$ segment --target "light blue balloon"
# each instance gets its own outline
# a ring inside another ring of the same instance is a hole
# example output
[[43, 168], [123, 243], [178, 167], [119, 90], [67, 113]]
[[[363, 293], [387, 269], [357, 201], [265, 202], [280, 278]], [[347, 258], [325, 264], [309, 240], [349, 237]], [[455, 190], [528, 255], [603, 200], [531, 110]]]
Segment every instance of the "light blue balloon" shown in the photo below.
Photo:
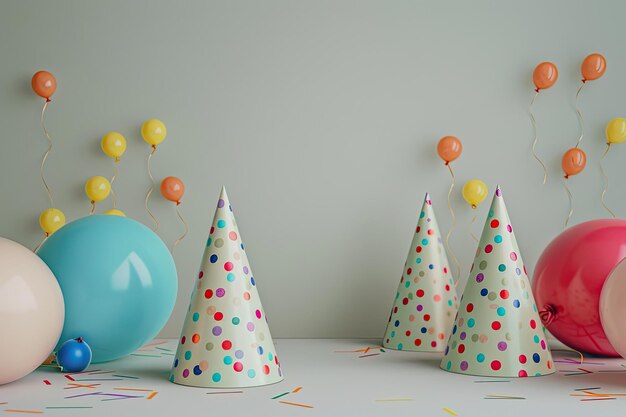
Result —
[[92, 215], [69, 223], [51, 235], [38, 251], [38, 255], [51, 269], [59, 282], [65, 301], [65, 323], [59, 341], [82, 337], [92, 348], [94, 363], [114, 360], [133, 352], [157, 335], [168, 319], [174, 307], [177, 291], [177, 273], [173, 259], [167, 247], [157, 235], [141, 223], [126, 217], [107, 215]]

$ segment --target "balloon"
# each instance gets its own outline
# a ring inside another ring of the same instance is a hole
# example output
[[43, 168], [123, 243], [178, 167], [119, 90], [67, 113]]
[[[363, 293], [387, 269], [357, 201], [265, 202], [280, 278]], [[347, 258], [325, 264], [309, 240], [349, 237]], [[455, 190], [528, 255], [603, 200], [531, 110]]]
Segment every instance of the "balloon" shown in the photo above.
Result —
[[93, 176], [86, 182], [85, 187], [85, 192], [88, 197], [92, 202], [96, 202], [101, 201], [107, 198], [111, 190], [111, 186], [109, 181], [105, 178], [101, 176]]
[[168, 319], [176, 302], [177, 284], [177, 275], [173, 258], [163, 241], [144, 225], [127, 217], [104, 215], [91, 215], [67, 224], [45, 241], [37, 253], [55, 274], [65, 297], [66, 315], [61, 341], [80, 336], [89, 342], [93, 355], [92, 363], [111, 361], [129, 354], [156, 336]]
[[[603, 329], [600, 319], [600, 294], [608, 275], [619, 262], [626, 257], [626, 220], [616, 219], [603, 219], [590, 221], [573, 226], [558, 235], [544, 250], [536, 264], [532, 286], [537, 305], [547, 329], [559, 340], [574, 349], [593, 354], [609, 356], [617, 356]], [[624, 304], [624, 293], [616, 293], [615, 296], [622, 296], [620, 302]]]
[[162, 180], [160, 186], [160, 190], [164, 198], [170, 201], [180, 204], [180, 201], [183, 196], [185, 189], [183, 182], [178, 178], [173, 176], [169, 176]]
[[595, 53], [586, 57], [583, 62], [581, 66], [581, 71], [584, 82], [598, 79], [603, 75], [606, 69], [606, 61], [604, 57], [600, 54]]
[[564, 153], [562, 160], [562, 168], [565, 174], [566, 180], [570, 176], [576, 175], [583, 171], [586, 165], [586, 154], [582, 149], [578, 148], [571, 148]]
[[49, 208], [42, 211], [39, 218], [39, 222], [42, 229], [46, 234], [46, 235], [50, 235], [56, 231], [60, 228], [65, 225], [66, 220], [65, 216], [63, 212], [55, 208]]
[[61, 290], [52, 272], [40, 258], [29, 249], [11, 240], [0, 238], [0, 384], [5, 384], [16, 380], [30, 373], [46, 360], [53, 350], [59, 338], [63, 325], [65, 308]]
[[157, 119], [150, 119], [142, 125], [141, 133], [144, 140], [151, 145], [155, 146], [161, 143], [165, 139], [167, 134], [167, 130], [163, 122]]
[[626, 357], [626, 335], [623, 317], [625, 317], [626, 311], [626, 304], [623, 297], [626, 293], [626, 260], [622, 260], [612, 271], [608, 276], [603, 286], [601, 291], [599, 304], [601, 324], [611, 345], [621, 357]]
[[612, 120], [607, 124], [606, 131], [607, 144], [616, 144], [624, 142], [626, 139], [626, 119], [622, 118], [617, 118]]
[[477, 205], [481, 203], [488, 195], [488, 188], [486, 184], [481, 180], [473, 179], [474, 180], [467, 181], [463, 187], [462, 192], [464, 198], [468, 204], [470, 204], [473, 209], [477, 208]]
[[127, 145], [124, 137], [121, 133], [115, 132], [109, 132], [103, 136], [101, 140], [101, 147], [104, 153], [111, 158], [115, 158], [116, 162], [120, 160], [118, 159], [123, 155], [126, 150]]
[[56, 353], [57, 361], [58, 365], [62, 367], [62, 372], [81, 372], [87, 368], [90, 365], [92, 357], [92, 352], [89, 345], [80, 337], [79, 338], [67, 340], [61, 346]]
[[558, 78], [558, 69], [553, 63], [549, 62], [543, 62], [538, 65], [533, 72], [533, 82], [536, 88], [536, 93], [540, 90], [549, 88], [555, 84]]
[[50, 97], [53, 95], [56, 90], [56, 80], [54, 76], [49, 72], [45, 71], [37, 71], [33, 76], [31, 81], [31, 85], [34, 92], [41, 97], [46, 99], [46, 101], [50, 101]]
[[440, 158], [444, 160], [446, 165], [455, 160], [459, 157], [462, 151], [462, 145], [461, 141], [457, 138], [453, 136], [445, 136], [438, 142], [437, 149]]
[[125, 213], [118, 209], [110, 209], [106, 211], [102, 214], [108, 215], [121, 216], [125, 217], [126, 216]]

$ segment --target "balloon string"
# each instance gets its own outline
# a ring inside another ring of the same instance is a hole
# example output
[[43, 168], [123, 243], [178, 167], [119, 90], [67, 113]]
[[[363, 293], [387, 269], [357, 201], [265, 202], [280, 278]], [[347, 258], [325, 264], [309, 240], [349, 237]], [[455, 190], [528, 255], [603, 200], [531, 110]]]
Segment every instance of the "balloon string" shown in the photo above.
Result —
[[452, 169], [449, 163], [445, 166], [447, 166], [451, 175], [452, 179], [448, 194], [448, 206], [451, 216], [451, 225], [449, 230], [446, 236], [446, 249], [448, 253], [452, 259], [457, 269], [457, 277], [455, 281], [455, 286], [458, 284], [460, 276], [460, 264], [455, 254], [451, 249], [449, 242], [450, 237], [455, 226], [456, 220], [453, 208], [451, 202], [451, 196], [453, 189], [455, 185], [455, 176]]
[[532, 124], [534, 138], [532, 146], [532, 155], [542, 167], [544, 172], [543, 183], [545, 186], [547, 179], [547, 168], [545, 164], [539, 157], [535, 150], [538, 140], [536, 121], [534, 114], [532, 109], [535, 101], [539, 93], [537, 90], [533, 98], [529, 107], [529, 112]]
[[611, 214], [613, 218], [617, 218], [616, 217], [615, 213], [609, 208], [605, 202], [605, 196], [608, 190], [609, 184], [609, 180], [606, 174], [603, 166], [603, 162], [610, 148], [611, 143], [607, 143], [607, 147], [601, 158], [600, 163], [600, 168], [602, 175], [604, 184], [604, 188], [602, 192], [601, 199], [602, 206]]
[[179, 204], [177, 202], [176, 207], [176, 212], [178, 217], [182, 223], [184, 227], [184, 233], [173, 243], [171, 251], [172, 255], [177, 244], [183, 240], [187, 234], [189, 230], [187, 222], [184, 219], [180, 212], [179, 208]]
[[89, 215], [95, 214], [94, 213], [96, 209], [96, 206], [95, 201], [92, 200], [91, 203], [91, 209], [89, 213]]
[[146, 195], [145, 200], [145, 208], [149, 215], [152, 219], [155, 224], [154, 232], [156, 232], [159, 228], [159, 223], [158, 221], [150, 209], [148, 205], [149, 199], [153, 191], [155, 185], [155, 181], [151, 171], [151, 159], [154, 154], [156, 150], [156, 146], [152, 144], [152, 150], [148, 157], [147, 162], [147, 169], [149, 177], [151, 181], [151, 185]]
[[40, 173], [41, 179], [50, 201], [50, 207], [54, 207], [53, 198], [51, 191], [45, 179], [44, 172], [44, 167], [50, 153], [52, 149], [52, 140], [45, 126], [45, 112], [48, 105], [48, 101], [46, 101], [43, 106], [41, 114], [41, 125], [45, 136], [49, 144], [48, 148], [43, 157], [40, 168]]
[[578, 99], [580, 94], [582, 90], [585, 85], [584, 81], [577, 91], [575, 99], [575, 108], [577, 115], [579, 123], [580, 129], [580, 134], [576, 147], [577, 148], [579, 147], [583, 139], [584, 133], [584, 123], [582, 114], [580, 109], [578, 105]]
[[473, 232], [472, 227], [476, 220], [477, 216], [478, 215], [474, 215], [469, 225], [469, 232], [474, 241], [478, 243], [479, 240], [478, 239]]
[[565, 222], [564, 229], [567, 228], [569, 221], [573, 214], [573, 197], [571, 192], [568, 186], [567, 185], [567, 179], [563, 180], [564, 187], [567, 193], [569, 201], [569, 212]]
[[45, 233], [43, 240], [37, 245], [33, 251], [35, 253], [37, 253], [40, 248], [47, 239], [49, 235], [47, 234], [49, 233]]
[[116, 160], [115, 159], [114, 166], [115, 171], [110, 181], [111, 189], [111, 194], [113, 201], [113, 208], [116, 209], [117, 207], [117, 202], [115, 193], [113, 189], [113, 184], [115, 180], [119, 173], [118, 161]]

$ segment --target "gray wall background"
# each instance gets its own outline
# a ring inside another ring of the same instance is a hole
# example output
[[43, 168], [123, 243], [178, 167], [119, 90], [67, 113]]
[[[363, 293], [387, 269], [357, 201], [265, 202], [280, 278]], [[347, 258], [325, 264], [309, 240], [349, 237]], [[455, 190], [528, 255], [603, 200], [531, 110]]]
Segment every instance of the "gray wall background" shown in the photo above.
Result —
[[[39, 163], [47, 146], [38, 123], [42, 103], [29, 88], [32, 73], [44, 68], [56, 75], [59, 87], [47, 114], [47, 126], [56, 144], [45, 169], [58, 206], [73, 220], [90, 211], [82, 186], [90, 175], [112, 175], [112, 163], [99, 149], [99, 138], [110, 129], [124, 133], [129, 144], [116, 186], [121, 208], [137, 220], [150, 224], [142, 202], [149, 183], [144, 165], [149, 149], [139, 136], [142, 121], [154, 117], [164, 120], [170, 133], [152, 161], [157, 180], [171, 174], [183, 178], [188, 189], [181, 207], [192, 229], [176, 251], [180, 288], [176, 310], [161, 335], [178, 336], [222, 183], [227, 187], [275, 337], [381, 337], [425, 192], [430, 191], [443, 233], [451, 223], [445, 200], [451, 178], [434, 151], [439, 137], [453, 133], [464, 142], [463, 156], [454, 163], [459, 187], [452, 200], [459, 221], [451, 243], [467, 271], [475, 249], [467, 228], [472, 214], [459, 193], [464, 181], [480, 177], [493, 189], [501, 184], [522, 252], [530, 273], [542, 249], [561, 230], [568, 208], [560, 172], [560, 155], [576, 143], [579, 130], [573, 104], [582, 59], [592, 51], [605, 54], [609, 65], [605, 77], [586, 86], [579, 102], [585, 117], [584, 147], [589, 159], [586, 171], [570, 181], [575, 200], [573, 223], [606, 216], [599, 202], [602, 184], [597, 162], [604, 149], [604, 125], [612, 118], [626, 115], [624, 1], [538, 1], [510, 2], [343, 1], [28, 1], [0, 3], [0, 167], [0, 235], [34, 247], [40, 238], [37, 216], [48, 203], [39, 178]], [[529, 156], [532, 134], [527, 108], [533, 95], [531, 77], [534, 66], [545, 59], [555, 62], [561, 72], [556, 86], [540, 94], [536, 104], [540, 153], [550, 167], [549, 183], [542, 187], [540, 166]], [[626, 144], [611, 149], [605, 165], [613, 183], [607, 201], [621, 217], [626, 213], [623, 172]], [[172, 205], [156, 195], [151, 204], [162, 224], [161, 236], [169, 244], [181, 231]], [[491, 197], [479, 209], [475, 233], [479, 234]]]

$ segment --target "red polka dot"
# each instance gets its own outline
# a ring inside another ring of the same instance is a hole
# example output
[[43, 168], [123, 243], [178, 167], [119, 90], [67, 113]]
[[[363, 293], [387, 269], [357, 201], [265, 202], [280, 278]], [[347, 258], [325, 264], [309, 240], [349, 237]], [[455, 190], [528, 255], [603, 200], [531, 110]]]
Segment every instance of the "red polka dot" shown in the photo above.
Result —
[[519, 361], [521, 364], [525, 364], [527, 362], [527, 358], [526, 355], [521, 354], [520, 356], [519, 354]]
[[240, 362], [235, 362], [233, 365], [233, 369], [237, 372], [241, 372], [243, 369], [243, 364]]
[[427, 233], [429, 234], [427, 235], [433, 235], [434, 231], [433, 229], [429, 229]]
[[204, 294], [205, 296], [205, 298], [210, 299], [213, 295], [213, 291], [211, 289], [207, 289]]
[[249, 292], [245, 291], [243, 296], [244, 300], [249, 301], [251, 297]]
[[497, 219], [493, 219], [495, 220], [492, 220], [490, 224], [491, 228], [497, 228], [499, 225], [499, 221]]
[[458, 347], [458, 351], [460, 354], [464, 353], [465, 349], [465, 345], [464, 344], [460, 344]]
[[497, 371], [501, 369], [501, 362], [497, 360], [495, 360], [491, 362], [491, 366], [492, 370]]
[[407, 270], [407, 275], [411, 275], [412, 271], [411, 267], [410, 269], [409, 267]]
[[443, 270], [444, 274], [447, 274], [448, 272], [448, 271], [447, 267], [444, 267]]
[[526, 371], [524, 370], [520, 370], [518, 373], [518, 377], [527, 377], [528, 375]]
[[533, 330], [534, 329], [536, 328], [536, 324], [535, 320], [531, 319], [530, 322], [530, 326]]
[[433, 299], [436, 303], [437, 302], [441, 301], [441, 297], [442, 299], [441, 295], [437, 294], [433, 296]]
[[446, 291], [450, 291], [451, 288], [450, 285], [446, 284], [445, 289]]
[[432, 341], [431, 343], [431, 347], [435, 348], [437, 346], [437, 342], [436, 341]]
[[394, 307], [394, 314], [398, 312], [398, 307], [396, 307], [398, 306]]
[[223, 313], [219, 312], [216, 312], [214, 315], [214, 319], [217, 321], [221, 321], [223, 318]]
[[422, 247], [421, 246], [417, 246], [416, 248], [416, 252], [419, 253], [422, 251]]
[[425, 314], [424, 317], [424, 321], [429, 321], [431, 317], [429, 314]]
[[270, 369], [268, 365], [264, 365], [263, 370], [264, 374], [269, 375], [270, 371]]
[[185, 344], [186, 340], [186, 337], [184, 336], [182, 336], [181, 340], [181, 344]]
[[419, 233], [421, 229], [421, 227], [419, 226], [417, 226], [416, 231], [416, 233]]
[[210, 234], [213, 234], [214, 230], [214, 227], [211, 227], [210, 230]]
[[489, 254], [490, 253], [493, 251], [493, 246], [490, 244], [489, 244], [485, 246], [485, 253]]
[[421, 339], [415, 339], [414, 342], [415, 346], [420, 346], [422, 343]]
[[237, 233], [233, 231], [232, 230], [229, 234], [230, 241], [231, 240], [236, 241], [237, 239]]
[[416, 291], [416, 296], [419, 297], [423, 297], [424, 295], [424, 291], [421, 289], [420, 289]]
[[548, 369], [552, 369], [552, 365], [551, 361], [547, 361], [547, 365]]
[[228, 350], [232, 348], [232, 342], [228, 340], [224, 340], [222, 343], [222, 347], [224, 350]]
[[411, 335], [411, 331], [409, 330], [408, 329], [405, 333], [405, 334], [407, 337]]
[[466, 307], [466, 311], [468, 312], [472, 312], [474, 307], [472, 303], [469, 303]]
[[200, 280], [203, 276], [203, 271], [200, 271], [198, 277]]
[[503, 299], [508, 299], [509, 295], [509, 292], [506, 290], [501, 290], [500, 293], [500, 297]]
[[501, 326], [501, 323], [498, 321], [493, 321], [491, 325], [492, 329], [498, 331], [496, 330], [500, 330]]
[[192, 342], [194, 343], [198, 343], [200, 340], [200, 335], [196, 333], [194, 334], [193, 334], [192, 338]]
[[232, 262], [227, 262], [224, 264], [224, 268], [226, 271], [230, 271], [232, 270], [234, 266], [233, 266]]
[[258, 320], [259, 319], [262, 317], [261, 311], [257, 309], [255, 313]]
[[409, 300], [407, 300], [409, 299], [405, 297], [402, 301], [403, 305], [407, 305]]

